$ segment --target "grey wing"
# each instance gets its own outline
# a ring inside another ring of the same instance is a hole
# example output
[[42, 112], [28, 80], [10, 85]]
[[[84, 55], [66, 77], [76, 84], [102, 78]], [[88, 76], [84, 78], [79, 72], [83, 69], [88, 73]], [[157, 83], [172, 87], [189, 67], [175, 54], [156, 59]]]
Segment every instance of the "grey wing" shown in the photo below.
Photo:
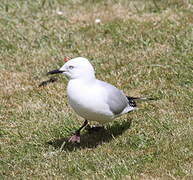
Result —
[[123, 93], [123, 92], [118, 89], [114, 86], [108, 83], [101, 81], [98, 82], [105, 88], [105, 92], [106, 90], [108, 95], [107, 98], [107, 105], [108, 103], [110, 110], [114, 113], [112, 114], [117, 115], [121, 113], [128, 105], [128, 101], [126, 97]]

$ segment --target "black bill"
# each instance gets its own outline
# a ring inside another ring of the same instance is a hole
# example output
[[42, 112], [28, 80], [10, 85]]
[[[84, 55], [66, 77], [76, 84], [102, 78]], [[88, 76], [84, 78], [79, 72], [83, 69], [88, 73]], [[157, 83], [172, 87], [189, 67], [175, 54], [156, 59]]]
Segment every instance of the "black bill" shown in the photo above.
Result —
[[50, 75], [48, 74], [54, 74], [63, 73], [63, 71], [61, 71], [58, 69], [51, 71], [46, 74]]

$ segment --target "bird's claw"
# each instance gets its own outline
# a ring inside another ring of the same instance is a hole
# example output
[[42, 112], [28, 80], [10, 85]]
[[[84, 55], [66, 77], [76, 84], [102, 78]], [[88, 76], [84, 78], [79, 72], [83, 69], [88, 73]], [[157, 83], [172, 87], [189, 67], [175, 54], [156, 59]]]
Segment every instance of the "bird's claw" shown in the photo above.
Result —
[[68, 141], [68, 142], [75, 143], [80, 143], [80, 136], [78, 135], [74, 135], [70, 137]]

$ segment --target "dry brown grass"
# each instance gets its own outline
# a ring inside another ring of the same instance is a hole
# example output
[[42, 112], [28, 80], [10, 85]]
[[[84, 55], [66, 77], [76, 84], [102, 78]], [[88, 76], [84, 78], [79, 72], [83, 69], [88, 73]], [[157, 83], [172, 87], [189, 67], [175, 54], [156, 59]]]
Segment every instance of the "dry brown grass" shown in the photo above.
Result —
[[[192, 47], [193, 33], [192, 2], [187, 0], [149, 1], [142, 0], [132, 1], [114, 1], [110, 0], [104, 1], [97, 0], [93, 1], [78, 0], [66, 1], [9, 1], [3, 0], [0, 4], [0, 62], [0, 96], [1, 100], [0, 109], [0, 179], [120, 179], [192, 179], [193, 175], [192, 137], [193, 133], [192, 93], [193, 89], [192, 83]], [[66, 81], [61, 75], [56, 83], [50, 84], [44, 87], [37, 87], [41, 82], [50, 79], [46, 76], [46, 72], [62, 65], [64, 56], [72, 57], [83, 56], [89, 58], [96, 70], [97, 78], [110, 82], [131, 96], [147, 96], [157, 97], [158, 101], [139, 103], [136, 111], [120, 118], [106, 126], [107, 131], [97, 134], [89, 134], [83, 131], [81, 144], [76, 146], [65, 144], [64, 140], [81, 124], [82, 119], [76, 116], [67, 103], [66, 92]], [[95, 18], [101, 18], [101, 23], [95, 24]], [[48, 144], [51, 140], [52, 145]]]

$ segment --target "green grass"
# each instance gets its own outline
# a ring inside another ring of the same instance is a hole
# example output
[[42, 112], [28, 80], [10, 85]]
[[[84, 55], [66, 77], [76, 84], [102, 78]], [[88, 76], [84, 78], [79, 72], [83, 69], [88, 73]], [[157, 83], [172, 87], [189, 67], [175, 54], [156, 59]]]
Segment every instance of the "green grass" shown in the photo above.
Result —
[[[0, 95], [1, 100], [0, 109], [0, 179], [120, 179], [193, 179], [193, 60], [193, 2], [189, 0], [147, 0], [130, 0], [109, 0], [105, 1], [99, 0], [88, 1], [84, 0], [36, 0], [32, 1], [18, 0], [1, 0], [0, 5]], [[140, 103], [138, 110], [120, 118], [116, 121], [107, 125], [106, 130], [99, 133], [88, 134], [85, 130], [82, 135], [82, 141], [80, 145], [71, 145], [63, 143], [65, 139], [71, 135], [73, 131], [79, 127], [83, 120], [76, 116], [67, 103], [66, 92], [66, 80], [60, 75], [57, 82], [41, 88], [37, 87], [41, 82], [47, 80], [46, 72], [62, 65], [65, 56], [72, 57], [82, 56], [90, 59], [95, 68], [98, 78], [110, 82], [131, 96], [148, 96], [157, 97], [159, 101]], [[101, 24], [95, 24], [96, 17], [101, 19]]]

